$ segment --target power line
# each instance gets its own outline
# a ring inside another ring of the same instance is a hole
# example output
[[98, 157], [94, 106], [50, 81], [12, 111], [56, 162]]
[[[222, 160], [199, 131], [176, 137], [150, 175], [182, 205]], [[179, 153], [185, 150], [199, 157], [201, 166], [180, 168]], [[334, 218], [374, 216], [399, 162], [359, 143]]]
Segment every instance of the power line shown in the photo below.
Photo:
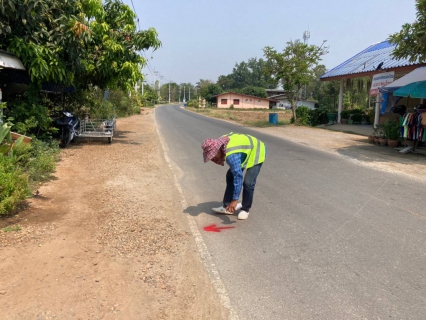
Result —
[[136, 12], [135, 6], [134, 5], [133, 0], [131, 0], [131, 5], [132, 3], [133, 10], [136, 16], [137, 20], [138, 27], [138, 31], [140, 31], [139, 18]]
[[146, 60], [147, 64], [146, 64], [150, 73], [152, 74], [150, 75], [155, 75], [152, 73], [155, 73], [155, 68], [153, 68], [150, 64], [149, 60], [146, 56], [145, 52], [143, 50], [142, 52]]

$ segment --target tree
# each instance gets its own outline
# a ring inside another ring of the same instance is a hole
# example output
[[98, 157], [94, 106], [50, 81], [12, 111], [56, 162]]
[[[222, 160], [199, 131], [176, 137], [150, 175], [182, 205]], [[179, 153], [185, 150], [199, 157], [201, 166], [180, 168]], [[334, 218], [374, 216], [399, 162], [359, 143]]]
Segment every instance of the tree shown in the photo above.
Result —
[[293, 117], [296, 122], [296, 113], [297, 103], [301, 97], [301, 89], [311, 81], [315, 74], [315, 68], [321, 59], [321, 56], [327, 53], [328, 47], [325, 46], [325, 40], [320, 46], [304, 44], [298, 40], [288, 42], [282, 53], [277, 52], [273, 47], [265, 47], [263, 51], [267, 61], [264, 71], [266, 75], [271, 76], [282, 85], [283, 89], [287, 92], [287, 96], [292, 106]]
[[314, 68], [314, 75], [310, 81], [308, 85], [306, 85], [303, 89], [303, 97], [304, 99], [308, 99], [310, 98], [319, 101], [319, 96], [321, 92], [322, 87], [325, 85], [325, 82], [321, 81], [320, 78], [327, 70], [325, 66], [326, 65], [319, 65]]
[[170, 83], [165, 83], [161, 86], [160, 91], [161, 94], [160, 94], [163, 100], [168, 101], [169, 97], [169, 91], [170, 93], [170, 101], [174, 101], [172, 102], [178, 101], [179, 89], [179, 85], [176, 83], [172, 82], [169, 84]]
[[246, 62], [236, 63], [231, 74], [227, 75], [221, 75], [218, 79], [217, 84], [224, 90], [236, 90], [248, 87], [276, 88], [277, 82], [271, 77], [263, 73], [266, 63], [263, 59], [251, 58]]
[[[0, 7], [2, 18], [0, 24], [0, 48], [15, 53], [23, 62], [29, 73], [33, 82], [38, 83], [45, 81], [51, 81], [59, 83], [69, 84], [73, 82], [74, 76], [73, 70], [80, 70], [82, 66], [78, 58], [83, 52], [84, 47], [90, 40], [87, 26], [81, 14], [81, 7], [70, 1], [39, 0], [4, 0]], [[94, 13], [101, 8], [100, 3], [93, 2], [86, 6], [87, 10]]]
[[118, 0], [87, 0], [71, 1], [49, 0], [4, 0], [0, 5], [2, 16], [0, 24], [0, 49], [11, 51], [19, 57], [30, 74], [33, 83], [52, 82], [65, 85], [73, 85], [80, 88], [86, 88], [91, 85], [109, 89], [120, 88], [127, 91], [131, 89], [137, 81], [143, 78], [139, 70], [145, 64], [145, 60], [137, 52], [151, 48], [157, 49], [162, 43], [157, 39], [157, 32], [152, 28], [145, 31], [136, 31], [135, 14], [129, 7]]
[[[93, 40], [87, 54], [86, 67], [81, 75], [80, 84], [84, 83], [88, 78], [92, 80], [94, 85], [104, 88], [120, 88], [127, 91], [131, 89], [137, 81], [143, 78], [140, 70], [146, 63], [145, 59], [140, 56], [138, 52], [150, 48], [157, 49], [161, 46], [161, 42], [157, 39], [157, 33], [155, 29], [151, 28], [147, 30], [137, 31], [136, 20], [136, 14], [132, 11], [130, 7], [124, 4], [119, 0], [106, 0], [103, 6], [104, 12], [94, 17], [87, 15], [87, 22], [93, 34]], [[101, 0], [84, 0], [88, 2]], [[92, 18], [97, 18], [93, 22]]]
[[206, 101], [210, 103], [214, 103], [216, 98], [212, 97], [223, 92], [222, 88], [219, 85], [215, 84], [211, 84], [202, 88], [201, 89], [201, 96], [206, 99]]
[[426, 61], [426, 0], [416, 0], [417, 17], [416, 21], [411, 24], [408, 23], [403, 25], [401, 30], [389, 36], [388, 42], [395, 44], [396, 46], [392, 54], [396, 59], [409, 59], [410, 62], [414, 62], [418, 60], [421, 64]]
[[157, 94], [153, 88], [150, 85], [146, 84], [144, 86], [144, 91], [143, 100], [148, 101], [152, 103], [156, 103], [158, 100]]
[[195, 92], [195, 96], [197, 96], [197, 97], [201, 95], [202, 90], [211, 84], [213, 84], [215, 83], [211, 80], [204, 79], [200, 79], [197, 83], [196, 81], [196, 86], [194, 88]]
[[238, 91], [243, 94], [250, 95], [262, 98], [267, 98], [267, 94], [265, 88], [259, 87], [249, 86]]
[[329, 81], [322, 84], [320, 89], [317, 93], [316, 97], [321, 107], [325, 107], [329, 108], [336, 109], [339, 97], [340, 87], [340, 81]]
[[195, 96], [195, 88], [193, 84], [189, 83], [181, 83], [180, 86], [180, 101], [183, 101], [184, 97], [186, 101], [189, 101], [190, 95], [194, 98]]
[[196, 81], [196, 86], [200, 88], [206, 87], [207, 86], [214, 83], [213, 82], [213, 81], [205, 79], [200, 79], [197, 83]]
[[235, 86], [234, 85], [234, 80], [232, 77], [232, 75], [222, 75], [218, 77], [217, 85], [219, 85], [224, 91], [228, 91], [232, 90]]

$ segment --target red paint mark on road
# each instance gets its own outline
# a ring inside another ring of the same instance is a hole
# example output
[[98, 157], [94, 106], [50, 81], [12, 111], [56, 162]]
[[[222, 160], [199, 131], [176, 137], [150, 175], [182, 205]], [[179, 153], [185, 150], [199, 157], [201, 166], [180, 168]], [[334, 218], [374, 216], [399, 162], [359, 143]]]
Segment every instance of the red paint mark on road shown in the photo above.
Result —
[[236, 227], [217, 227], [216, 224], [211, 224], [213, 225], [210, 225], [204, 228], [205, 231], [212, 232], [220, 232], [220, 230], [227, 229], [231, 229]]

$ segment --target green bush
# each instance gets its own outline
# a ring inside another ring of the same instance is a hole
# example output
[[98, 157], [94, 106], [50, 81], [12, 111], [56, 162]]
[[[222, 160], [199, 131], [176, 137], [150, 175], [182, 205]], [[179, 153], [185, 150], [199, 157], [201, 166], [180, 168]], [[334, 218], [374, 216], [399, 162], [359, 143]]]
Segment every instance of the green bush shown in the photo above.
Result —
[[311, 124], [312, 126], [316, 126], [322, 124], [328, 123], [327, 113], [331, 112], [330, 111], [330, 108], [326, 107], [319, 107], [319, 108], [312, 110], [311, 111]]
[[111, 91], [109, 97], [108, 101], [103, 101], [102, 104], [108, 102], [112, 104], [108, 106], [110, 114], [103, 114], [101, 118], [106, 119], [113, 117], [115, 115], [119, 117], [123, 117], [135, 114], [140, 112], [140, 107], [142, 106], [142, 102], [140, 102], [136, 94], [130, 96], [126, 93], [119, 90], [114, 90], [116, 91]]
[[360, 115], [364, 114], [364, 111], [361, 109], [350, 109], [352, 110], [348, 110], [350, 114], [355, 115]]
[[351, 111], [349, 110], [343, 110], [341, 113], [341, 118], [344, 119], [349, 119], [349, 117], [351, 113]]
[[51, 173], [55, 171], [56, 167], [56, 162], [59, 157], [59, 148], [57, 143], [53, 141], [51, 142], [44, 142], [36, 139], [32, 139], [31, 143], [19, 145], [14, 151], [15, 165], [23, 171], [27, 175], [31, 186], [38, 182], [48, 181]]
[[365, 115], [366, 120], [371, 124], [375, 123], [374, 122], [375, 115], [375, 111], [373, 107], [372, 109], [367, 111]]
[[309, 125], [311, 122], [311, 110], [309, 107], [305, 106], [300, 106], [296, 108], [296, 118], [297, 118], [296, 122], [295, 122], [293, 116], [291, 122], [291, 123], [295, 123], [296, 125], [300, 125], [305, 126]]
[[393, 120], [387, 120], [384, 125], [384, 133], [387, 138], [393, 140], [398, 140], [398, 139], [400, 136], [400, 128], [397, 122]]
[[109, 101], [104, 101], [100, 102], [99, 100], [99, 103], [95, 102], [93, 102], [89, 112], [91, 118], [94, 119], [110, 119], [114, 117], [115, 113], [115, 109], [113, 104]]
[[355, 122], [356, 122], [360, 123], [362, 119], [362, 114], [360, 113], [355, 113], [357, 114], [352, 114], [351, 119], [352, 120]]
[[193, 99], [188, 102], [188, 107], [198, 108], [199, 106], [199, 104], [197, 100], [195, 99]]
[[6, 116], [13, 118], [14, 124], [12, 128], [12, 131], [22, 134], [30, 136], [30, 135], [42, 138], [46, 138], [51, 137], [56, 130], [52, 125], [52, 120], [50, 117], [50, 111], [48, 106], [52, 103], [46, 100], [48, 99], [34, 98], [25, 95], [23, 96], [17, 96], [8, 103], [8, 110], [5, 110]]
[[234, 105], [232, 103], [229, 108], [230, 109], [234, 109]]
[[23, 143], [17, 146], [13, 150], [13, 156], [0, 156], [0, 214], [4, 214], [11, 213], [16, 207], [21, 200], [25, 199], [32, 189], [40, 182], [46, 181], [50, 178], [50, 174], [55, 170], [59, 152], [59, 148], [56, 142], [44, 142], [35, 138], [28, 144]]
[[4, 156], [0, 156], [0, 215], [9, 213], [13, 211], [21, 200], [25, 199], [29, 191], [29, 187], [27, 175], [23, 174], [21, 170], [15, 166], [13, 158]]

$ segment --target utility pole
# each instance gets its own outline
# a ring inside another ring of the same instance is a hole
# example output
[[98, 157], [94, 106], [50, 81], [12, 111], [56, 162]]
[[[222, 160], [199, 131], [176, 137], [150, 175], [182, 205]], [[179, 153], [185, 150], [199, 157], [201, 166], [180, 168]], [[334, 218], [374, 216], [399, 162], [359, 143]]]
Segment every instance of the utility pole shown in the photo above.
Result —
[[190, 98], [190, 86], [189, 89], [189, 97], [188, 101], [192, 100]]
[[[304, 44], [308, 44], [307, 43], [310, 37], [310, 33], [309, 31], [305, 31], [303, 34]], [[305, 83], [304, 92], [304, 99], [307, 99], [307, 87]]]
[[161, 81], [163, 78], [164, 77], [159, 75], [159, 82], [158, 93], [159, 99], [161, 96]]
[[[141, 93], [142, 91], [142, 97], [144, 93], [144, 83], [147, 82], [143, 79], [145, 79], [145, 75], [147, 74], [142, 74], [143, 76], [143, 78], [141, 82], [142, 82], [141, 86], [142, 90]], [[143, 72], [143, 69], [142, 70]]]
[[181, 86], [179, 86], [179, 103], [180, 105], [181, 91]]
[[154, 92], [158, 93], [157, 94], [158, 99], [159, 97], [158, 91], [157, 89], [157, 85], [156, 76], [160, 74], [156, 71], [154, 73]]
[[183, 101], [185, 104], [186, 100], [185, 89], [185, 85], [184, 88], [184, 97]]
[[169, 97], [168, 102], [170, 105], [170, 78], [169, 81]]

